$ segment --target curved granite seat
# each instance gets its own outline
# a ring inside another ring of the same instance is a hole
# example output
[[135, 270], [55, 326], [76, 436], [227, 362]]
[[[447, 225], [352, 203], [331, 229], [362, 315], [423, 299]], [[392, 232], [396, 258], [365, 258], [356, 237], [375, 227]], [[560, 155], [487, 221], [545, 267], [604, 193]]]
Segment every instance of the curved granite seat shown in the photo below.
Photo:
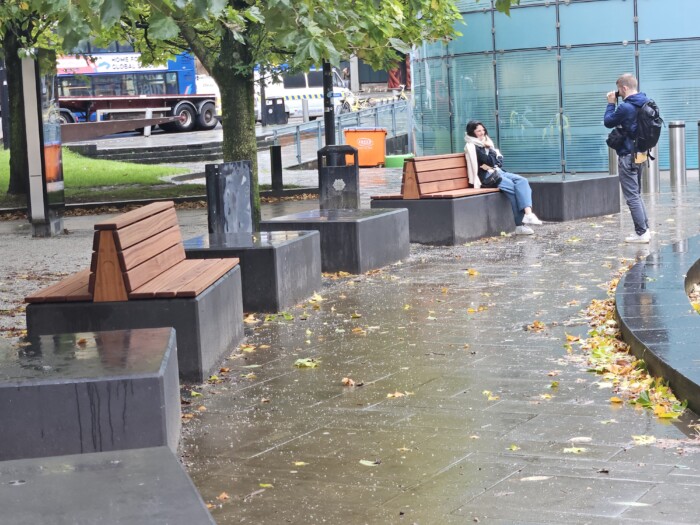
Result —
[[616, 292], [616, 314], [624, 340], [628, 343], [636, 356], [644, 359], [651, 373], [667, 380], [679, 399], [686, 399], [690, 408], [696, 413], [700, 413], [700, 315], [694, 311], [690, 303], [687, 293], [694, 283], [700, 282], [700, 235], [672, 245], [666, 246], [635, 265], [619, 282]]

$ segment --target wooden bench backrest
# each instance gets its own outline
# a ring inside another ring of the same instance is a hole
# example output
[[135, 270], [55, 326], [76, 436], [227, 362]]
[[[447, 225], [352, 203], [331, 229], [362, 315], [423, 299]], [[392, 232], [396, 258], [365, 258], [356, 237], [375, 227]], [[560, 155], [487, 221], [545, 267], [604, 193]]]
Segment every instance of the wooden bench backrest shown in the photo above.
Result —
[[89, 288], [95, 302], [110, 301], [126, 301], [129, 293], [186, 259], [173, 201], [151, 204], [95, 224], [95, 229]]
[[420, 157], [409, 159], [404, 162], [402, 185], [402, 195], [404, 199], [415, 199], [435, 193], [469, 188], [466, 159], [463, 153]]

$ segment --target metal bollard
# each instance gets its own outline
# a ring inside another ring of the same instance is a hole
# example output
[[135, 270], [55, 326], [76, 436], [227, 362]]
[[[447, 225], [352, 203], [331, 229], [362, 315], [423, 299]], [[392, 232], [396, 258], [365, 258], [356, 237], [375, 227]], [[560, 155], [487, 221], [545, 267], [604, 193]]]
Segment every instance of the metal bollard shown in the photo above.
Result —
[[[658, 156], [658, 145], [651, 149], [651, 156], [647, 159], [649, 160], [642, 165], [640, 187], [642, 193], [660, 193], [660, 182]], [[652, 161], [651, 157], [655, 157]]]
[[608, 157], [609, 167], [609, 173], [612, 177], [618, 175], [618, 157], [616, 152], [613, 148], [608, 148], [608, 152], [609, 158]]
[[303, 98], [305, 99], [302, 99], [302, 110], [303, 122], [309, 122], [310, 118], [309, 117], [309, 106], [308, 99]]
[[685, 121], [673, 121], [669, 123], [669, 143], [670, 169], [671, 189], [678, 188], [686, 185], [687, 180], [686, 171], [685, 125]]
[[281, 145], [274, 144], [270, 146], [271, 176], [271, 185], [273, 191], [279, 191], [283, 190], [283, 173], [282, 164]]

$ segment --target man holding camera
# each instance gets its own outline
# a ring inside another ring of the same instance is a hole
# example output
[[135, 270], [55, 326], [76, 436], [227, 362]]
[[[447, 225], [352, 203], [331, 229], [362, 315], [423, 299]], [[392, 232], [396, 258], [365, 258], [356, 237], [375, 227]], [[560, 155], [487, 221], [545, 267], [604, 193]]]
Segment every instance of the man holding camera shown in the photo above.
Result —
[[[640, 194], [640, 180], [641, 164], [647, 160], [646, 153], [639, 153], [634, 151], [634, 137], [637, 130], [637, 108], [642, 107], [648, 100], [646, 94], [637, 91], [638, 85], [637, 79], [631, 74], [623, 74], [616, 81], [617, 90], [607, 93], [607, 106], [604, 118], [604, 125], [608, 128], [618, 128], [620, 134], [618, 142], [613, 146], [618, 155], [618, 172], [622, 193], [630, 210], [635, 229], [635, 233], [625, 238], [627, 243], [650, 243], [650, 234], [646, 210]], [[618, 98], [622, 98], [622, 102], [617, 103]]]

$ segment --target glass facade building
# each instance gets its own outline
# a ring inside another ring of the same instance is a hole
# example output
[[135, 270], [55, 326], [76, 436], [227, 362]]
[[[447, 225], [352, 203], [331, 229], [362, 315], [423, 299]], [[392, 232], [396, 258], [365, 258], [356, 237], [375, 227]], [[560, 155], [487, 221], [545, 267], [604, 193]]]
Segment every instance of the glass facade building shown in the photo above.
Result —
[[[519, 173], [604, 172], [608, 171], [608, 154], [605, 139], [609, 131], [602, 124], [607, 92], [615, 89], [615, 82], [620, 74], [630, 72], [639, 78], [640, 89], [656, 101], [666, 122], [681, 120], [686, 121], [687, 167], [698, 168], [698, 123], [700, 116], [700, 0], [520, 0], [520, 6], [512, 8], [510, 17], [496, 11], [491, 0], [456, 0], [464, 20], [455, 26], [462, 35], [449, 42], [425, 43], [414, 51], [412, 60], [415, 142], [418, 156], [463, 151], [465, 124], [472, 119], [481, 120], [505, 156], [507, 169]], [[668, 133], [664, 128], [659, 146], [660, 168], [668, 169]]]

